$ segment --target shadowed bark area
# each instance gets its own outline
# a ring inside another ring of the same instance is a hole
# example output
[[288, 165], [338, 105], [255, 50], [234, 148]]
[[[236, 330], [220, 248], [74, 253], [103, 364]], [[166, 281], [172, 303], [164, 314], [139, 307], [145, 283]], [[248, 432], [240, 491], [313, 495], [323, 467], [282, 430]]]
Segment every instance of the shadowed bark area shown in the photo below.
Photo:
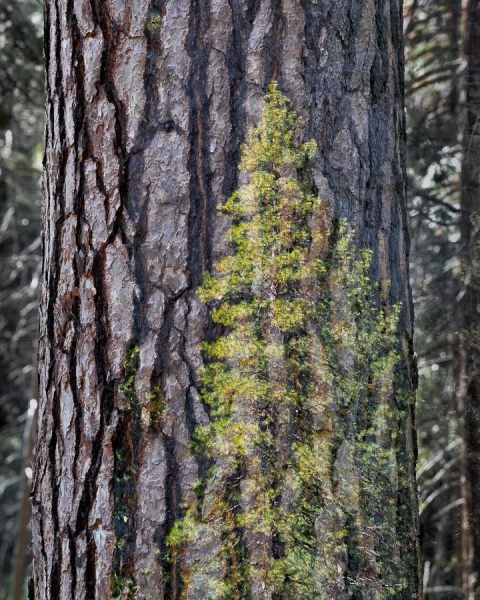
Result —
[[[405, 201], [402, 6], [395, 0], [252, 1], [232, 0], [130, 0], [47, 0], [45, 7], [45, 39], [47, 112], [44, 189], [44, 280], [41, 304], [39, 441], [33, 490], [35, 599], [183, 598], [181, 583], [198, 552], [195, 547], [183, 548], [180, 562], [166, 560], [167, 537], [182, 512], [182, 503], [194, 500], [194, 486], [207, 467], [193, 455], [188, 441], [196, 425], [208, 422], [208, 413], [198, 396], [198, 370], [202, 365], [199, 342], [216, 337], [216, 330], [195, 292], [206, 271], [228, 251], [223, 238], [227, 223], [215, 210], [237, 188], [240, 147], [249, 128], [258, 122], [261, 102], [272, 77], [303, 119], [304, 136], [317, 141], [314, 176], [320, 198], [355, 228], [359, 246], [374, 250], [371, 278], [380, 282], [390, 305], [402, 301], [399, 332], [403, 355], [398, 384], [406, 392], [414, 390], [416, 373], [412, 360], [412, 312], [408, 276], [408, 238]], [[414, 407], [407, 394], [400, 402], [396, 438], [399, 481], [397, 504], [398, 557], [410, 583], [393, 596], [407, 600], [417, 597], [417, 513], [414, 470]]]

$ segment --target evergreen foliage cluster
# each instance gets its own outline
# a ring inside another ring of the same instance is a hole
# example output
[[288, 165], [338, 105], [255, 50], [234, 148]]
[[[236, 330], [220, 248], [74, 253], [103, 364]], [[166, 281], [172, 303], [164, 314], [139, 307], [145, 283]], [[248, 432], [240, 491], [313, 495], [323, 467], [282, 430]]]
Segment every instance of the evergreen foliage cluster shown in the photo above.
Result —
[[[212, 460], [206, 479], [198, 482], [197, 503], [185, 507], [185, 517], [177, 522], [169, 538], [172, 560], [178, 559], [183, 542], [198, 548], [198, 559], [187, 567], [184, 585], [207, 598], [245, 598], [267, 589], [277, 598], [352, 598], [363, 589], [369, 598], [384, 598], [403, 587], [399, 565], [395, 499], [398, 483], [395, 443], [397, 416], [392, 390], [397, 354], [395, 350], [399, 306], [388, 309], [381, 303], [377, 288], [368, 281], [369, 251], [356, 252], [352, 233], [342, 221], [329, 228], [310, 227], [313, 218], [327, 212], [313, 192], [311, 162], [316, 150], [315, 142], [300, 143], [300, 121], [274, 83], [264, 101], [261, 123], [247, 136], [240, 168], [250, 179], [219, 210], [232, 221], [227, 237], [235, 250], [206, 275], [198, 294], [212, 307], [212, 317], [225, 331], [216, 341], [204, 344], [203, 399], [210, 408], [211, 423], [195, 430], [195, 451]], [[212, 548], [222, 539], [222, 553], [212, 556]]]

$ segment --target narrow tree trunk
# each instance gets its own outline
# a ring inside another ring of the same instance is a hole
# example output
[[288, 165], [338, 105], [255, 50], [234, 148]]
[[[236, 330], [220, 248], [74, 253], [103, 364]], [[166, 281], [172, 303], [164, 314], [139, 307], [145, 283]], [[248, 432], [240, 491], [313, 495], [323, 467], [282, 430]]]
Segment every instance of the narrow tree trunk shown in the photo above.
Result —
[[[462, 182], [461, 202], [462, 214], [462, 237], [467, 273], [462, 301], [463, 326], [465, 330], [464, 342], [467, 347], [465, 407], [465, 423], [466, 445], [470, 490], [470, 499], [480, 498], [480, 371], [479, 350], [473, 346], [479, 341], [474, 339], [474, 331], [480, 324], [480, 315], [476, 307], [480, 304], [480, 282], [478, 278], [478, 256], [475, 256], [475, 248], [478, 244], [478, 228], [472, 221], [472, 216], [480, 214], [480, 46], [480, 2], [476, 0], [469, 0], [466, 10], [466, 52], [467, 60], [466, 83], [466, 97], [467, 115], [463, 141]], [[480, 504], [472, 501], [469, 506], [471, 534], [473, 539], [473, 571], [476, 578], [475, 590], [480, 588]]]
[[32, 395], [27, 415], [27, 420], [25, 424], [22, 469], [20, 476], [21, 484], [20, 507], [18, 521], [18, 528], [16, 534], [14, 557], [14, 566], [12, 580], [12, 600], [22, 600], [24, 593], [25, 572], [29, 535], [29, 525], [31, 521], [31, 508], [29, 500], [31, 489], [31, 472], [29, 477], [27, 470], [31, 470], [34, 459], [34, 452], [37, 436], [38, 404], [38, 375], [36, 367], [33, 372], [34, 381], [32, 383]]
[[465, 420], [466, 407], [465, 405], [467, 389], [467, 350], [465, 342], [465, 336], [462, 335], [460, 351], [460, 368], [459, 383], [457, 395], [460, 426], [461, 447], [460, 464], [461, 481], [460, 486], [461, 503], [460, 536], [461, 576], [463, 593], [466, 600], [474, 600], [472, 572], [473, 546], [472, 534], [470, 524], [470, 514], [472, 502], [469, 469], [469, 458]]
[[275, 78], [303, 119], [305, 137], [318, 141], [315, 176], [319, 196], [355, 228], [359, 246], [374, 250], [371, 278], [380, 282], [387, 303], [403, 302], [399, 332], [403, 354], [398, 385], [407, 393], [398, 396], [399, 420], [392, 437], [396, 443], [398, 565], [408, 583], [394, 595], [407, 600], [418, 597], [418, 555], [413, 392], [416, 374], [412, 358], [412, 312], [408, 274], [408, 238], [405, 196], [402, 7], [398, 0], [299, 0], [154, 0], [150, 3], [106, 0], [45, 1], [45, 37], [47, 113], [44, 190], [44, 279], [41, 310], [39, 436], [33, 494], [35, 599], [105, 599], [113, 597], [180, 598], [181, 582], [197, 557], [195, 548], [183, 548], [179, 569], [166, 560], [167, 539], [184, 503], [194, 500], [194, 486], [206, 469], [194, 456], [188, 441], [197, 423], [205, 423], [209, 417], [198, 396], [198, 369], [203, 363], [198, 343], [217, 334], [195, 292], [205, 273], [227, 250], [222, 236], [226, 225], [215, 210], [237, 187], [240, 146], [247, 131], [259, 119], [259, 107], [269, 82]]

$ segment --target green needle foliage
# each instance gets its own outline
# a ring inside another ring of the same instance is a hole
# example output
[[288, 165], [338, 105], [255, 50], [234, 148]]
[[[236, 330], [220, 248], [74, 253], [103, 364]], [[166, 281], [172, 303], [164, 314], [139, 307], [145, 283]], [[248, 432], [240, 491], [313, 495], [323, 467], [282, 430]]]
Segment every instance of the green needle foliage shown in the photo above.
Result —
[[398, 308], [379, 308], [380, 295], [367, 276], [371, 256], [368, 251], [356, 252], [352, 233], [342, 221], [331, 229], [310, 226], [328, 212], [314, 193], [310, 162], [316, 151], [315, 141], [299, 142], [301, 121], [289, 108], [289, 101], [272, 83], [264, 101], [261, 123], [248, 134], [240, 168], [250, 179], [219, 210], [233, 222], [227, 236], [235, 251], [206, 275], [199, 294], [211, 307], [213, 321], [223, 326], [224, 335], [202, 346], [208, 363], [203, 372], [203, 399], [210, 408], [211, 423], [195, 429], [194, 450], [212, 461], [206, 479], [197, 484], [197, 503], [185, 506], [185, 517], [177, 522], [170, 535], [171, 561], [180, 560], [182, 545], [196, 548], [184, 569], [184, 588], [207, 598], [241, 599], [267, 597], [290, 599], [384, 598], [403, 589], [396, 525], [398, 475], [394, 433], [399, 427], [392, 390], [396, 358]]

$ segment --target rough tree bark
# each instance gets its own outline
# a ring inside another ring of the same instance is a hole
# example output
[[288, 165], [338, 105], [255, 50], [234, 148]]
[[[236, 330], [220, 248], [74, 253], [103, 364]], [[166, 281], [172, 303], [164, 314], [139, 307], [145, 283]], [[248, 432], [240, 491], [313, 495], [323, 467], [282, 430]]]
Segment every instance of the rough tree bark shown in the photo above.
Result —
[[467, 495], [470, 531], [473, 544], [473, 569], [475, 591], [480, 589], [480, 504], [473, 499], [480, 497], [480, 442], [478, 434], [480, 427], [480, 394], [479, 351], [475, 346], [479, 341], [473, 336], [480, 323], [480, 315], [477, 308], [480, 303], [480, 282], [478, 278], [478, 227], [472, 220], [472, 216], [480, 214], [480, 131], [479, 127], [480, 111], [480, 1], [470, 0], [466, 3], [465, 32], [465, 52], [467, 59], [467, 66], [465, 83], [467, 112], [463, 144], [461, 207], [462, 211], [461, 229], [464, 258], [467, 269], [467, 274], [461, 299], [462, 316], [465, 333], [463, 341], [465, 345], [465, 391], [462, 403], [465, 408], [465, 418], [464, 427], [466, 438], [466, 452], [470, 489]]
[[[188, 444], [193, 428], [209, 418], [197, 394], [197, 372], [202, 363], [199, 342], [216, 334], [195, 292], [205, 272], [227, 250], [222, 239], [226, 224], [215, 211], [237, 186], [240, 146], [248, 129], [258, 121], [260, 104], [269, 82], [275, 78], [303, 119], [305, 138], [318, 141], [315, 175], [319, 195], [355, 228], [359, 246], [375, 251], [370, 275], [384, 287], [388, 303], [403, 302], [399, 332], [403, 354], [399, 384], [410, 393], [414, 389], [416, 373], [412, 357], [412, 311], [408, 273], [409, 246], [405, 196], [402, 7], [401, 0], [151, 0], [45, 1], [45, 40], [47, 113], [44, 188], [44, 280], [41, 304], [39, 436], [33, 490], [33, 540], [35, 599], [109, 599], [119, 542], [141, 598], [178, 598], [181, 574], [176, 571], [165, 579], [157, 554], [165, 551], [167, 537], [185, 499], [191, 500], [200, 469]], [[401, 416], [396, 434], [399, 485], [396, 498], [400, 565], [409, 575], [408, 588], [397, 591], [395, 598], [418, 598], [418, 551], [415, 476], [414, 406], [408, 395], [398, 402]], [[162, 428], [152, 425], [154, 408], [162, 401]], [[124, 410], [130, 394], [136, 396], [133, 410]]]

